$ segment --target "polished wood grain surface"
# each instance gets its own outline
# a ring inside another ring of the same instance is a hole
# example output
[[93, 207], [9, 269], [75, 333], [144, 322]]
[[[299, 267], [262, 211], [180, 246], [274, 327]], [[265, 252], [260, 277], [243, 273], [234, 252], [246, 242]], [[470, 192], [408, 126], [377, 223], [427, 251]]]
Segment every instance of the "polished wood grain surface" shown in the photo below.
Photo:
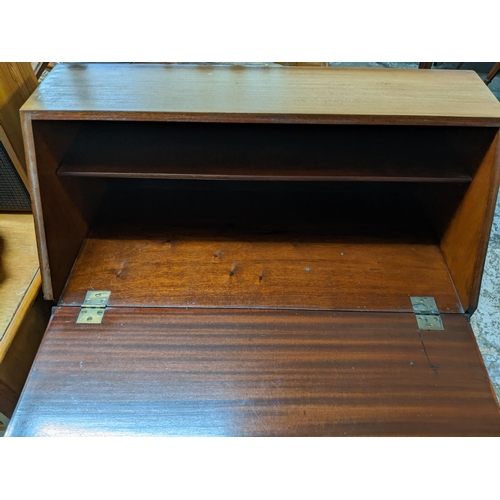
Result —
[[50, 73], [39, 88], [23, 107], [23, 112], [27, 112], [37, 119], [106, 119], [200, 121], [269, 121], [286, 123], [300, 121], [331, 123], [376, 123], [489, 125], [500, 126], [500, 104], [473, 71], [421, 71], [408, 69], [350, 68], [258, 67], [166, 66], [160, 65], [98, 64], [59, 64]]
[[460, 182], [468, 181], [492, 142], [495, 129], [466, 127], [354, 126], [250, 124], [99, 122], [83, 123], [77, 137], [64, 157], [58, 172], [59, 176], [182, 178], [276, 180], [324, 180]]
[[418, 332], [413, 314], [258, 311], [194, 310], [108, 308], [100, 325], [75, 325], [79, 308], [60, 307], [53, 317], [8, 430], [8, 436], [286, 436], [420, 435], [461, 436], [500, 435], [500, 414], [468, 323], [462, 315], [443, 315], [444, 331]]
[[112, 290], [110, 305], [181, 307], [239, 307], [411, 311], [409, 296], [434, 296], [441, 311], [458, 312], [462, 310], [437, 241], [431, 234], [413, 193], [413, 184], [368, 185], [361, 183], [326, 184], [322, 183], [234, 183], [226, 181], [138, 181], [129, 179], [111, 183], [90, 235], [85, 241], [59, 304], [81, 305], [88, 289]]

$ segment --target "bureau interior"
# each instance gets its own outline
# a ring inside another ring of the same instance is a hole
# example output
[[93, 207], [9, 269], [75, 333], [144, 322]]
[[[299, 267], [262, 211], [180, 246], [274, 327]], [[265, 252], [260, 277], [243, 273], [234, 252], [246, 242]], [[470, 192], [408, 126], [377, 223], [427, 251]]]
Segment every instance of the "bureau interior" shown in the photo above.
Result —
[[487, 217], [477, 202], [487, 191], [495, 130], [486, 128], [444, 127], [349, 126], [204, 123], [35, 121], [33, 127], [50, 276], [44, 283], [45, 296], [68, 305], [80, 305], [88, 289], [112, 290], [110, 306], [236, 307], [292, 309], [411, 311], [409, 296], [433, 296], [441, 312], [460, 312], [474, 306], [474, 288], [481, 251], [472, 244]]
[[439, 240], [431, 225], [419, 198], [419, 192], [424, 186], [411, 183], [356, 183], [166, 180], [108, 179], [106, 190], [63, 294], [62, 304], [81, 304], [82, 293], [92, 288], [113, 290], [113, 305], [139, 306], [303, 308], [335, 310], [405, 310], [410, 308], [409, 295], [432, 295], [444, 311], [459, 311], [458, 300], [439, 246]]

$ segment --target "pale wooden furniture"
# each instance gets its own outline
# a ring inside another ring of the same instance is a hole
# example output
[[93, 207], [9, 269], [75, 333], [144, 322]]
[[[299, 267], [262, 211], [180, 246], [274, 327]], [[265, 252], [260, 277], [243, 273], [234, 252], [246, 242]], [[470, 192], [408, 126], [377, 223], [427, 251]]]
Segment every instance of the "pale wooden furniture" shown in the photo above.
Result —
[[32, 214], [12, 214], [0, 213], [0, 378], [0, 411], [10, 418], [13, 412], [27, 376], [47, 323], [49, 312], [49, 306], [39, 294], [41, 282]]
[[80, 64], [56, 67], [22, 109], [24, 138], [28, 154], [44, 294], [57, 305], [7, 435], [132, 435], [242, 435], [246, 436], [397, 435], [500, 435], [500, 412], [467, 318], [477, 307], [482, 271], [500, 178], [499, 154], [500, 104], [475, 73], [362, 68], [236, 67]]

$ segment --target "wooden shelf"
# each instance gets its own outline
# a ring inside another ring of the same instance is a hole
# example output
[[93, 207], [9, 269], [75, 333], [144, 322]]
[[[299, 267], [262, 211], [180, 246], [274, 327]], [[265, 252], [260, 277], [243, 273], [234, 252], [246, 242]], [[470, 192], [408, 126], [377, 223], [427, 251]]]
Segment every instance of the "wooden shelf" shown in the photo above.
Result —
[[121, 178], [135, 178], [255, 180], [428, 182], [470, 182], [472, 174], [491, 141], [492, 130], [444, 127], [429, 131], [429, 127], [363, 127], [316, 125], [291, 125], [118, 122], [87, 122], [82, 124], [76, 139], [63, 159], [58, 170], [58, 176]]
[[0, 304], [2, 304], [0, 311], [0, 363], [8, 347], [12, 341], [16, 329], [11, 327], [17, 313], [21, 318], [25, 314], [27, 306], [22, 307], [23, 301], [26, 295], [31, 296], [31, 303], [40, 288], [39, 266], [37, 252], [33, 218], [32, 214], [16, 214], [2, 213], [0, 217]]
[[64, 164], [58, 171], [58, 175], [62, 177], [91, 177], [114, 178], [163, 179], [194, 179], [217, 180], [246, 180], [293, 181], [355, 181], [362, 182], [366, 181], [377, 182], [446, 182], [465, 183], [471, 181], [471, 176], [462, 174], [449, 172], [442, 172], [438, 175], [434, 175], [430, 172], [422, 173], [424, 169], [407, 170], [404, 175], [394, 176], [386, 172], [378, 172], [367, 167], [365, 172], [346, 167], [342, 169], [308, 169], [304, 167], [289, 168], [271, 167], [263, 169], [259, 172], [250, 168], [244, 169], [221, 165], [214, 174], [212, 169], [201, 165], [193, 167], [186, 167], [178, 165], [158, 166], [144, 166], [139, 169], [133, 167], [121, 165], [87, 165], [77, 169]]

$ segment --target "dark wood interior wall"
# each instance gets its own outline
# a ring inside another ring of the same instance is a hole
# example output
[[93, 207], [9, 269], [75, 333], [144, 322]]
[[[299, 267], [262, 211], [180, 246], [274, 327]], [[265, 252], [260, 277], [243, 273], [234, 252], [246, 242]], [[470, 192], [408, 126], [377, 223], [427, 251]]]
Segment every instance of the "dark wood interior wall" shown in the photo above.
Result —
[[197, 178], [218, 179], [321, 180], [358, 180], [464, 182], [470, 181], [470, 171], [487, 147], [484, 129], [465, 127], [371, 126], [256, 124], [129, 122], [102, 122], [90, 121], [84, 123], [77, 138], [62, 163], [58, 174], [68, 176]]
[[78, 132], [79, 122], [44, 121], [40, 123], [35, 120], [31, 121], [29, 114], [23, 113], [23, 130], [27, 151], [27, 158], [31, 165], [31, 182], [35, 211], [37, 236], [44, 296], [46, 300], [58, 300], [88, 230], [92, 207], [97, 205], [106, 183], [100, 179], [87, 180], [83, 183], [73, 180], [61, 180], [56, 173], [61, 161]]
[[497, 130], [489, 148], [473, 175], [473, 179], [461, 200], [446, 229], [441, 240], [441, 248], [458, 294], [464, 309], [468, 314], [472, 314], [477, 307], [483, 271], [500, 180], [500, 161], [499, 148], [500, 134]]

